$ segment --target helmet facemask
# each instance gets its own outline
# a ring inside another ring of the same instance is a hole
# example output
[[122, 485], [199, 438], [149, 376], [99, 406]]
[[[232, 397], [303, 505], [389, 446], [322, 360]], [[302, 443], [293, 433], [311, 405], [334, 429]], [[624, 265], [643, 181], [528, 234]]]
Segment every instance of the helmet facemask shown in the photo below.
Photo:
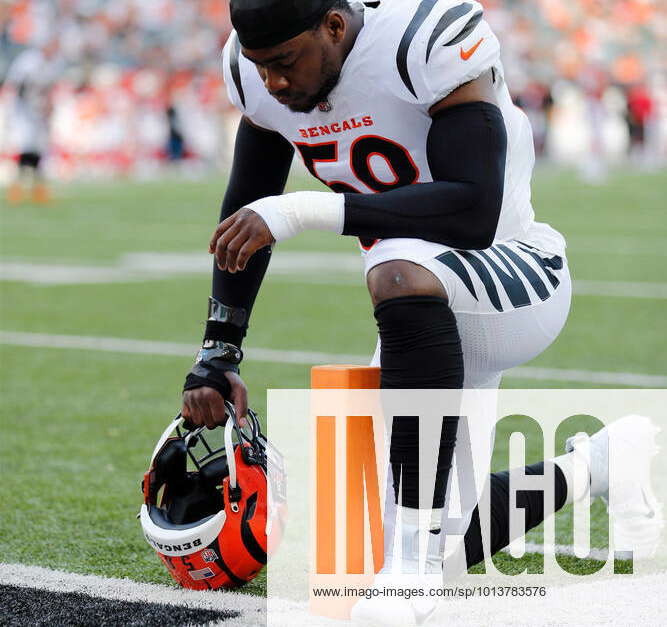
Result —
[[[140, 515], [145, 537], [166, 565], [171, 575], [183, 586], [198, 589], [238, 586], [254, 578], [266, 562], [267, 536], [274, 526], [269, 518], [269, 511], [283, 515], [284, 508], [268, 503], [276, 498], [284, 500], [284, 480], [279, 481], [281, 490], [270, 489], [267, 483], [267, 451], [274, 467], [282, 469], [282, 457], [266, 440], [261, 431], [259, 420], [254, 412], [248, 411], [248, 426], [242, 429], [237, 425], [232, 404], [226, 403], [228, 418], [225, 426], [210, 430], [201, 427], [191, 428], [179, 414], [163, 434], [155, 450], [150, 468], [143, 480], [144, 503]], [[282, 522], [275, 529], [281, 534]]]

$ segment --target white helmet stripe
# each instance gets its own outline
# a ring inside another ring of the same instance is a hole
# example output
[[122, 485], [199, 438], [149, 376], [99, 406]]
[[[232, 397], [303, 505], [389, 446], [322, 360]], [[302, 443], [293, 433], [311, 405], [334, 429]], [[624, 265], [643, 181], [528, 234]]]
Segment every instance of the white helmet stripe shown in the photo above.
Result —
[[151, 466], [156, 455], [170, 436], [182, 418], [179, 412], [179, 414], [170, 424], [165, 430], [159, 440], [152, 454], [151, 459]]
[[232, 436], [234, 427], [234, 416], [230, 414], [226, 423], [225, 428], [224, 440], [225, 444], [225, 451], [228, 465], [230, 481], [230, 488], [234, 490], [237, 486], [237, 481], [236, 464], [235, 460]]
[[148, 543], [158, 552], [170, 556], [185, 556], [203, 549], [216, 539], [223, 527], [226, 519], [226, 512], [222, 510], [205, 522], [197, 526], [185, 529], [169, 529], [163, 528], [154, 523], [149, 514], [148, 508], [144, 503], [141, 507], [140, 517], [144, 535]]

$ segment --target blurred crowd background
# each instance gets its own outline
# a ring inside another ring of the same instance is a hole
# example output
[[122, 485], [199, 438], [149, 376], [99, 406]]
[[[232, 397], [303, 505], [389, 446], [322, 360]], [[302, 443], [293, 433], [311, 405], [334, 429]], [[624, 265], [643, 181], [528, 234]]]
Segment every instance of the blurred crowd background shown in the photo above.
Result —
[[[0, 181], [10, 180], [30, 123], [16, 115], [16, 101], [31, 98], [48, 131], [48, 146], [43, 146], [43, 168], [49, 178], [61, 180], [129, 175], [148, 178], [162, 175], [167, 167], [194, 176], [228, 165], [238, 116], [228, 101], [222, 82], [220, 51], [231, 29], [227, 0], [0, 0]], [[533, 124], [538, 155], [545, 160], [576, 166], [590, 180], [602, 179], [608, 167], [621, 162], [650, 170], [664, 166], [667, 156], [667, 4], [665, 0], [483, 0], [487, 18], [501, 40], [506, 74], [516, 102], [529, 114]]]

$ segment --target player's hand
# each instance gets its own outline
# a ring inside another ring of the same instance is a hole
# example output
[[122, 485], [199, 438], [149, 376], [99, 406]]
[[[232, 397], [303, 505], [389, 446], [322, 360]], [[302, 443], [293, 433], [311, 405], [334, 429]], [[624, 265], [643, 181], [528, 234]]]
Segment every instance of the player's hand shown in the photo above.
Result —
[[181, 413], [183, 417], [196, 426], [204, 426], [211, 429], [226, 422], [225, 408], [224, 401], [229, 400], [233, 402], [238, 422], [241, 427], [245, 426], [248, 407], [248, 396], [247, 387], [239, 375], [233, 372], [226, 372], [225, 376], [229, 380], [231, 388], [231, 399], [226, 399], [215, 389], [208, 387], [203, 387], [184, 391], [182, 399], [182, 406]]
[[212, 236], [209, 246], [209, 252], [215, 256], [218, 267], [231, 273], [244, 270], [250, 257], [258, 250], [274, 243], [274, 239], [268, 227], [262, 218], [254, 210], [243, 208], [219, 224]]

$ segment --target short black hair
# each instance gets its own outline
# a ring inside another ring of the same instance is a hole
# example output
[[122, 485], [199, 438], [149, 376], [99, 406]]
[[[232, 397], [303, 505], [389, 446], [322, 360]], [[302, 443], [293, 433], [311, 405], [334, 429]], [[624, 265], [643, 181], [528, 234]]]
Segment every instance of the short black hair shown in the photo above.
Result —
[[338, 10], [343, 12], [352, 13], [352, 8], [348, 0], [335, 0], [330, 10]]
[[348, 0], [334, 0], [332, 5], [318, 22], [314, 24], [311, 30], [317, 30], [324, 22], [329, 12], [334, 11], [338, 11], [352, 16], [353, 10]]

